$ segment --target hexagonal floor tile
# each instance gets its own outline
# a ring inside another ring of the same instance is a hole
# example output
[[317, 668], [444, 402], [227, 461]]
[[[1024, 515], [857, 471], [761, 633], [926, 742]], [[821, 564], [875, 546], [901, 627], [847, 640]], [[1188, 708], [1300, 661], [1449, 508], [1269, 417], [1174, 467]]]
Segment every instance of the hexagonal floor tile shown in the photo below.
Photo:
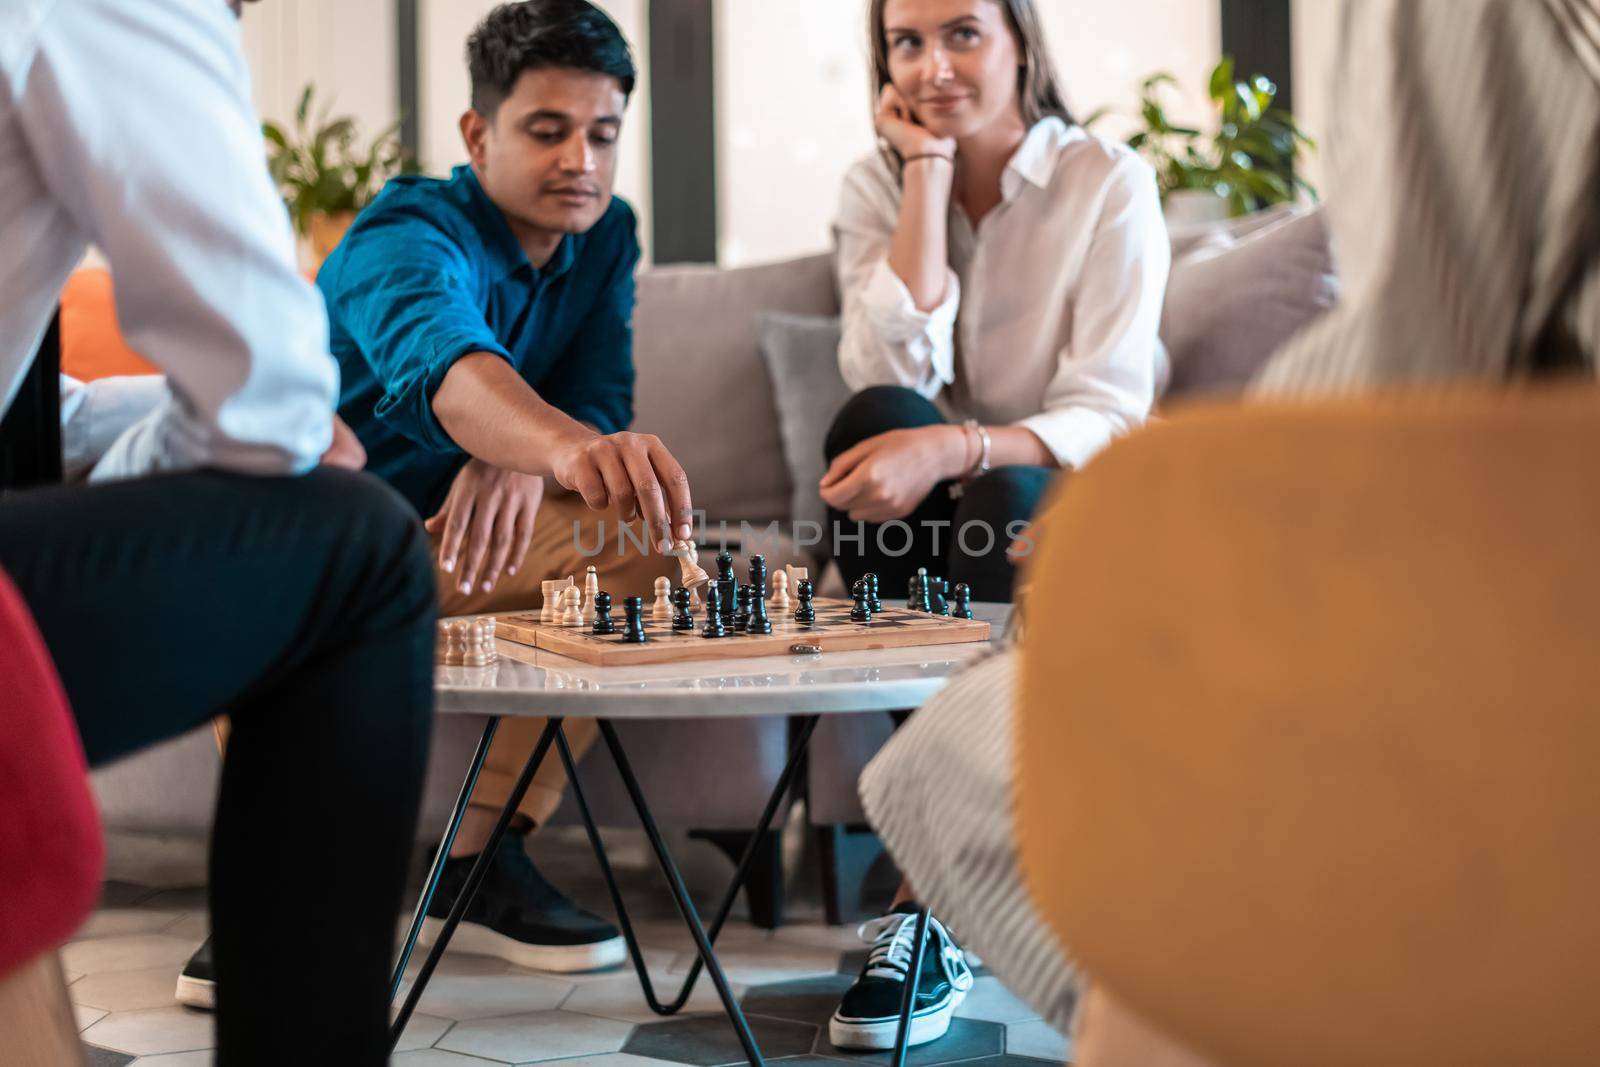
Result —
[[149, 1057], [142, 1057], [134, 1061], [129, 1067], [213, 1067], [215, 1060], [214, 1050], [205, 1050], [184, 1053], [166, 1054]]
[[73, 936], [73, 940], [88, 940], [107, 937], [161, 932], [183, 918], [185, 913], [181, 911], [141, 908], [102, 907], [91, 915]]
[[840, 975], [824, 975], [811, 978], [759, 986], [751, 989], [743, 999], [742, 1006], [747, 1014], [786, 1019], [819, 1025], [825, 1025], [838, 1005], [842, 995], [853, 983], [853, 979]]
[[1006, 1054], [999, 1056], [978, 1059], [964, 1062], [960, 1067], [1062, 1067], [1062, 1061], [1038, 1059]]
[[138, 1056], [207, 1049], [215, 1046], [213, 1018], [210, 1014], [190, 1011], [174, 1006], [151, 1010], [113, 1013], [84, 1030], [84, 1040], [88, 1043]]
[[444, 1019], [465, 1020], [551, 1011], [560, 1006], [574, 988], [570, 985], [552, 978], [528, 975], [444, 975], [434, 974], [418, 1004], [418, 1010]]
[[106, 1049], [92, 1046], [86, 1046], [85, 1051], [88, 1067], [124, 1067], [135, 1062], [132, 1056]]
[[115, 971], [129, 971], [164, 966], [172, 967], [175, 981], [177, 971], [193, 953], [197, 945], [188, 941], [160, 934], [108, 937], [68, 943], [61, 951], [62, 966], [70, 971], [86, 975]]
[[1051, 1060], [1058, 1064], [1067, 1060], [1070, 1053], [1069, 1041], [1043, 1020], [1013, 1024], [1006, 1027], [1006, 1052], [1011, 1055]]
[[625, 1023], [566, 1012], [547, 1011], [460, 1022], [436, 1044], [436, 1048], [508, 1063], [521, 1063], [620, 1051], [634, 1028]]
[[493, 1061], [446, 1051], [434, 1048], [395, 1054], [390, 1060], [391, 1067], [501, 1067], [500, 1061]]
[[402, 1052], [430, 1048], [454, 1025], [453, 1021], [417, 1012], [412, 1015], [395, 1048], [395, 1052]]
[[[624, 1053], [611, 1053], [597, 1056], [575, 1058], [562, 1061], [559, 1067], [679, 1067], [672, 1062]], [[793, 1059], [785, 1062], [794, 1063]]]
[[[579, 1013], [643, 1025], [663, 1021], [646, 1003], [636, 975], [630, 973], [604, 981], [580, 984], [561, 1006], [562, 1011]], [[689, 1014], [720, 1012], [724, 1009], [720, 997], [708, 977], [702, 975], [683, 1011]], [[656, 996], [664, 1000], [675, 997], [683, 982], [685, 976], [652, 974]], [[743, 987], [733, 986], [735, 996], [743, 996]]]
[[109, 1014], [107, 1010], [76, 1004], [72, 1004], [77, 1028], [80, 1033], [84, 1030]]
[[990, 976], [977, 979], [962, 1005], [957, 1009], [956, 1016], [1006, 1024], [1031, 1021], [1039, 1018], [1039, 1014], [1004, 987], [998, 978]]
[[[753, 986], [791, 981], [805, 977], [828, 974], [835, 971], [835, 953], [782, 943], [768, 942], [758, 947], [717, 949], [717, 958], [729, 981], [736, 985]], [[686, 974], [696, 957], [693, 952], [679, 954], [672, 968], [674, 974]]]
[[[639, 1027], [621, 1051], [634, 1055], [703, 1067], [746, 1063], [746, 1058], [730, 1021], [724, 1014], [673, 1020]], [[755, 1040], [765, 1058], [771, 1060], [808, 1053], [816, 1040], [816, 1027], [810, 1024], [777, 1019], [752, 1018], [748, 1021]]]
[[173, 1006], [178, 967], [169, 965], [126, 971], [111, 971], [86, 975], [68, 989], [73, 1003], [112, 1012], [134, 1011]]
[[[912, 1067], [996, 1056], [1004, 1051], [1004, 1028], [999, 1024], [956, 1018], [943, 1038], [909, 1049], [906, 1063]], [[829, 1039], [827, 1027], [823, 1025], [815, 1051], [819, 1055], [850, 1060], [867, 1064], [888, 1064], [892, 1055], [891, 1051], [872, 1052], [835, 1048]]]

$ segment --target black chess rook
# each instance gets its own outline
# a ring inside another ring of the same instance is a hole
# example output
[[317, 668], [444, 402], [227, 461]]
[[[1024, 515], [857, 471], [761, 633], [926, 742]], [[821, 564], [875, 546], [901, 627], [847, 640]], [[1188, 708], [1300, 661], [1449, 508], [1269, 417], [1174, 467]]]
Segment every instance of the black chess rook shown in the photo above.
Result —
[[636, 596], [624, 597], [625, 627], [621, 641], [626, 644], [646, 644], [648, 640], [643, 621], [643, 598]]

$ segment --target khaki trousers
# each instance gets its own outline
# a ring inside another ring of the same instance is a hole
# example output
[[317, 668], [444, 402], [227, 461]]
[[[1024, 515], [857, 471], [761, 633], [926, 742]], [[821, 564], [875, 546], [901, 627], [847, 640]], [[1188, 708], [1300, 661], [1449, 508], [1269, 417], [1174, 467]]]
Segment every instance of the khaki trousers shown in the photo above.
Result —
[[[581, 589], [587, 566], [596, 566], [601, 588], [611, 593], [619, 623], [624, 596], [644, 596], [648, 610], [656, 577], [667, 576], [676, 586], [680, 570], [677, 560], [638, 550], [642, 528], [635, 523], [632, 540], [620, 537], [621, 524], [616, 515], [590, 511], [578, 495], [549, 491], [540, 507], [528, 553], [514, 575], [503, 574], [492, 591], [460, 592], [459, 577], [437, 569], [439, 537], [431, 537], [442, 617], [482, 613], [536, 610], [542, 606], [542, 580], [575, 577]], [[546, 718], [503, 717], [470, 801], [473, 806], [498, 810], [504, 805], [546, 725]], [[559, 806], [567, 782], [564, 770], [553, 745], [518, 810], [538, 825], [544, 825]], [[598, 731], [592, 719], [567, 719], [563, 729], [576, 761], [593, 742]], [[602, 532], [605, 540], [603, 550], [595, 554]]]

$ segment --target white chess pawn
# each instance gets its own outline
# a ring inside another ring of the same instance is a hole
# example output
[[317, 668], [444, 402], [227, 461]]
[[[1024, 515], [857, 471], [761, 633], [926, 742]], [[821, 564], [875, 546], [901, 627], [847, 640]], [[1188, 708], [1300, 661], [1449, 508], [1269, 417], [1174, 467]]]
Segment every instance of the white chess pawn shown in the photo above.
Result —
[[788, 590], [789, 577], [787, 571], [781, 571], [772, 576], [773, 588], [769, 603], [771, 611], [775, 613], [786, 612], [791, 608], [791, 602]]
[[655, 600], [652, 609], [652, 618], [659, 620], [669, 620], [675, 615], [671, 600], [672, 583], [670, 578], [663, 576], [656, 579], [654, 585]]
[[587, 568], [585, 574], [583, 592], [583, 599], [581, 605], [583, 623], [591, 625], [594, 620], [594, 599], [600, 590], [599, 581], [596, 567], [592, 565]]
[[563, 607], [558, 621], [560, 626], [571, 627], [581, 627], [584, 622], [584, 614], [582, 606], [582, 594], [575, 586], [567, 586], [564, 591], [561, 601]]
[[482, 667], [488, 665], [493, 655], [490, 623], [480, 619], [471, 621], [468, 627], [465, 652], [463, 658], [463, 665], [471, 667]]
[[459, 666], [464, 664], [468, 642], [468, 623], [461, 621], [455, 621], [448, 624], [447, 647], [445, 661], [448, 665]]

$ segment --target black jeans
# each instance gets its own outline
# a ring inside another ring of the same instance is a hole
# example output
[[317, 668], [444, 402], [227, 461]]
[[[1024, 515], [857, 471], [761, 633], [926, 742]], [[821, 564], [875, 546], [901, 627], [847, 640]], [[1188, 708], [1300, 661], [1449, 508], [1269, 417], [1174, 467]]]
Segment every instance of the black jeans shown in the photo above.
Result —
[[410, 509], [388, 488], [369, 476], [322, 469], [302, 478], [257, 478], [211, 473], [168, 475], [96, 487], [39, 489], [0, 496], [0, 563], [25, 597], [60, 673], [91, 764], [101, 765], [228, 713], [233, 718], [210, 852], [210, 902], [218, 987], [219, 1065], [302, 1063], [310, 1040], [322, 1061], [376, 1066], [387, 1061], [388, 974], [416, 824], [431, 728], [434, 585], [424, 537]]
[[[958, 582], [970, 585], [974, 601], [1011, 602], [1016, 569], [1005, 554], [1016, 530], [1031, 519], [1055, 472], [1039, 466], [1014, 466], [995, 469], [970, 484], [960, 500], [950, 498], [949, 483], [940, 483], [904, 522], [910, 531], [891, 524], [866, 524], [861, 542], [840, 540], [840, 534], [853, 539], [859, 528], [844, 512], [829, 508], [830, 536], [847, 587], [863, 574], [877, 573], [884, 602], [901, 600], [919, 567], [949, 580], [952, 590]], [[876, 385], [853, 396], [836, 417], [824, 445], [829, 463], [856, 444], [892, 430], [944, 424], [946, 420], [932, 403], [908, 388]]]

